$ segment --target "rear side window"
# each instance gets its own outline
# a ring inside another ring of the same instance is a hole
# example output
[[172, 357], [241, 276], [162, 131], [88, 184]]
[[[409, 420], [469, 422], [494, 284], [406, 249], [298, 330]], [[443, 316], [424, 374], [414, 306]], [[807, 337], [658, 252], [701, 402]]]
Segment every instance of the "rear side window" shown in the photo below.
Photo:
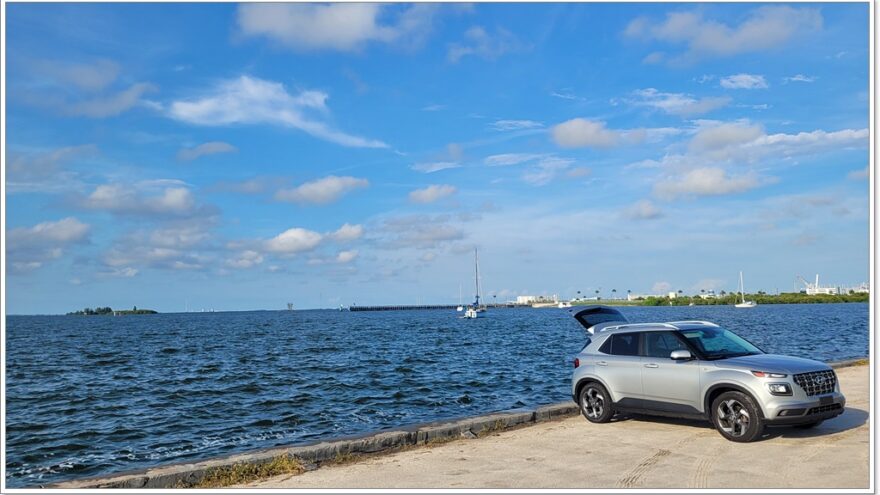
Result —
[[627, 334], [615, 334], [608, 338], [600, 350], [600, 352], [613, 355], [635, 356], [639, 355], [639, 333], [629, 333]]

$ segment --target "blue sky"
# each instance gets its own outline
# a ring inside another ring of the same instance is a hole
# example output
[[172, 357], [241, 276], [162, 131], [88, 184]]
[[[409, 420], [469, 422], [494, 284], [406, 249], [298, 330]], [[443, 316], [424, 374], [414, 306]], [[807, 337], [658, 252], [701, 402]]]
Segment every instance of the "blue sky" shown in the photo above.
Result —
[[150, 307], [161, 311], [267, 309], [389, 303], [457, 303], [460, 284], [471, 298], [473, 247], [480, 248], [484, 295], [506, 300], [521, 294], [585, 293], [734, 290], [741, 269], [749, 290], [792, 290], [796, 276], [820, 274], [825, 282], [852, 286], [869, 278], [868, 4], [613, 4], [7, 4], [5, 193], [7, 312], [58, 313], [89, 306]]

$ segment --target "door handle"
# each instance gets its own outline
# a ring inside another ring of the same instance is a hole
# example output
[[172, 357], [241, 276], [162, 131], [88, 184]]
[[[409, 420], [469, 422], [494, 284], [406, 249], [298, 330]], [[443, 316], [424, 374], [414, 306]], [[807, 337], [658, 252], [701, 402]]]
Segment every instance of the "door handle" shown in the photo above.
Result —
[[644, 365], [647, 368], [659, 368], [659, 365], [654, 363], [649, 363]]
[[597, 360], [596, 365], [601, 366], [607, 366], [608, 363], [605, 361], [598, 361]]

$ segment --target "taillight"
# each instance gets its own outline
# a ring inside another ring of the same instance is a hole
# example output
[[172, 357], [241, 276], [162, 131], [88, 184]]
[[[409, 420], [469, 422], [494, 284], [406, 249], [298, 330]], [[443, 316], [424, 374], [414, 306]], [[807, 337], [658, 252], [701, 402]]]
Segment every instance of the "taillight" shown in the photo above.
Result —
[[578, 368], [580, 364], [580, 362], [578, 358], [575, 358], [574, 361], [574, 368]]

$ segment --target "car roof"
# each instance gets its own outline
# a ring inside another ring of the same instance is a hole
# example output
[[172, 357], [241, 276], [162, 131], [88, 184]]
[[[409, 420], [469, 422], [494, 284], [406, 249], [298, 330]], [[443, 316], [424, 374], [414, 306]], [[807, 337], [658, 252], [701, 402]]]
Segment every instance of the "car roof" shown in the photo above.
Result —
[[718, 325], [708, 321], [690, 320], [685, 321], [679, 321], [663, 323], [630, 323], [614, 324], [603, 326], [597, 326], [594, 332], [596, 334], [623, 333], [637, 331], [641, 332], [654, 331], [686, 330], [702, 328], [718, 328]]

